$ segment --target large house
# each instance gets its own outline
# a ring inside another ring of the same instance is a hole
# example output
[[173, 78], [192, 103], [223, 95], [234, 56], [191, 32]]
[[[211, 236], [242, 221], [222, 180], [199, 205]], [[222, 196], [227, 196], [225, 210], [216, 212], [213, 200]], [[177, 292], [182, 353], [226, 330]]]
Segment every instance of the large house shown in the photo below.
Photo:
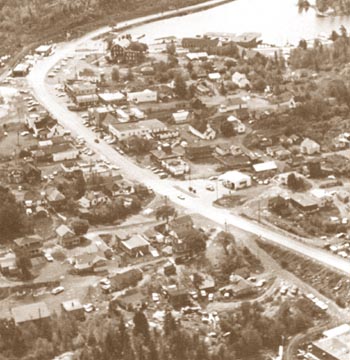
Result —
[[121, 241], [121, 247], [129, 256], [133, 257], [142, 256], [149, 253], [149, 243], [143, 236], [136, 234], [138, 235], [133, 235], [130, 239], [123, 241]]
[[48, 113], [44, 112], [39, 114], [30, 114], [26, 116], [25, 121], [27, 127], [33, 134], [33, 136], [39, 139], [48, 139], [53, 137], [57, 132], [57, 121], [52, 118]]
[[112, 62], [116, 62], [137, 63], [143, 61], [147, 47], [146, 45], [138, 42], [134, 42], [126, 38], [118, 38], [113, 40], [110, 51], [110, 55]]
[[111, 282], [111, 287], [113, 291], [118, 291], [124, 289], [124, 288], [137, 285], [138, 281], [142, 280], [143, 276], [142, 270], [138, 269], [128, 269], [130, 270], [125, 270], [121, 272], [119, 272], [109, 277]]
[[43, 239], [38, 235], [30, 235], [32, 236], [28, 236], [16, 239], [13, 241], [14, 245], [14, 252], [20, 257], [25, 257], [29, 258], [33, 257], [40, 256]]
[[246, 75], [238, 72], [235, 72], [232, 76], [232, 82], [240, 88], [245, 88], [250, 86], [250, 82], [247, 78]]
[[313, 155], [320, 152], [320, 145], [312, 139], [307, 138], [303, 140], [300, 146], [300, 151], [302, 154], [309, 155]]
[[67, 225], [63, 224], [56, 229], [56, 233], [58, 237], [58, 240], [61, 246], [68, 247], [72, 247], [80, 244], [80, 238], [77, 236], [75, 234]]

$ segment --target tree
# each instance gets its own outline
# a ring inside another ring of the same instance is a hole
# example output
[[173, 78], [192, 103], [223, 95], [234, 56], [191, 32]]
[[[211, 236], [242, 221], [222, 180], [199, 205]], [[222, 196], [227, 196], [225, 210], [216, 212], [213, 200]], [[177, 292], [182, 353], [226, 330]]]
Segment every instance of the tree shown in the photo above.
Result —
[[179, 96], [181, 98], [185, 98], [187, 95], [187, 86], [185, 81], [182, 75], [180, 74], [178, 74], [175, 78], [175, 86], [174, 90], [175, 94]]
[[81, 235], [86, 234], [89, 228], [89, 223], [87, 220], [83, 219], [77, 219], [73, 221], [71, 225], [75, 234], [77, 235]]
[[168, 44], [166, 48], [168, 55], [175, 55], [176, 53], [176, 46], [173, 42], [169, 44]]
[[120, 80], [120, 76], [119, 69], [116, 67], [115, 66], [112, 70], [111, 77], [114, 82], [118, 82]]
[[308, 49], [307, 48], [307, 44], [306, 40], [303, 39], [299, 41], [298, 47], [304, 50]]
[[148, 321], [144, 313], [140, 310], [136, 312], [133, 319], [134, 325], [134, 327], [133, 331], [135, 335], [141, 335], [148, 339], [149, 335], [149, 326]]
[[129, 68], [126, 76], [126, 80], [128, 81], [132, 81], [134, 80], [134, 76], [133, 72], [131, 68]]
[[232, 123], [226, 120], [222, 122], [220, 126], [220, 130], [223, 136], [226, 137], [230, 137], [235, 135], [235, 131], [233, 127]]
[[166, 220], [166, 222], [168, 222], [170, 217], [174, 217], [176, 216], [176, 212], [175, 208], [169, 205], [163, 205], [159, 207], [158, 207], [155, 212], [156, 219], [159, 220], [159, 219]]

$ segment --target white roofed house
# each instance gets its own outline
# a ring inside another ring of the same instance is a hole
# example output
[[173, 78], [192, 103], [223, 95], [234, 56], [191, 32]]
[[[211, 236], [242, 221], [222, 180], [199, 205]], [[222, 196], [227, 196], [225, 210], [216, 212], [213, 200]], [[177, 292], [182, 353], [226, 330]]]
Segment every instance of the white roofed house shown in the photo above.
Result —
[[211, 127], [209, 122], [203, 132], [201, 129], [194, 127], [196, 126], [189, 125], [189, 131], [194, 135], [198, 137], [203, 140], [212, 140], [216, 138], [216, 131]]
[[309, 155], [313, 155], [320, 152], [320, 145], [315, 141], [309, 138], [305, 138], [300, 145], [300, 151], [302, 154]]
[[67, 225], [63, 224], [56, 229], [56, 234], [57, 234], [60, 245], [64, 246], [65, 247], [70, 247], [75, 246], [80, 244], [80, 239], [78, 235], [77, 237], [73, 231], [67, 226]]
[[142, 235], [136, 234], [138, 235], [133, 235], [130, 239], [123, 241], [121, 241], [121, 247], [128, 255], [132, 257], [143, 256], [149, 253], [149, 242]]
[[175, 123], [176, 124], [180, 124], [188, 122], [191, 116], [191, 114], [189, 111], [183, 110], [178, 110], [178, 111], [172, 114], [172, 119]]
[[223, 174], [219, 177], [219, 180], [222, 181], [224, 186], [230, 189], [235, 190], [241, 189], [244, 188], [249, 187], [252, 185], [252, 181], [250, 176], [246, 174], [242, 173], [238, 171], [230, 171]]
[[242, 134], [246, 132], [246, 126], [241, 120], [236, 117], [232, 115], [227, 118], [227, 121], [231, 123], [234, 129], [237, 134]]
[[278, 169], [277, 165], [275, 161], [269, 161], [267, 162], [255, 164], [253, 166], [254, 171], [259, 174], [263, 173], [274, 172]]
[[238, 86], [240, 88], [245, 88], [250, 86], [250, 82], [247, 78], [245, 74], [237, 72], [235, 72], [232, 76], [232, 82]]

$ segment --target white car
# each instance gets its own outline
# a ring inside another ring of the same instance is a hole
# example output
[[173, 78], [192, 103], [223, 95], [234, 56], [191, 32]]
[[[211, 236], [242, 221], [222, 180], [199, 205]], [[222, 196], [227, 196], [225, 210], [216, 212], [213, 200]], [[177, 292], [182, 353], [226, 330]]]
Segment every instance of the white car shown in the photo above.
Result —
[[63, 286], [59, 286], [57, 287], [53, 289], [52, 289], [51, 293], [52, 295], [56, 295], [64, 291], [64, 287]]
[[109, 279], [108, 278], [104, 278], [99, 281], [101, 285], [110, 285], [111, 283]]
[[93, 304], [89, 303], [88, 304], [84, 304], [83, 307], [85, 312], [89, 313], [93, 311], [94, 311], [95, 308]]
[[178, 198], [181, 200], [185, 200], [185, 196], [183, 195], [178, 195]]
[[51, 254], [47, 253], [44, 253], [44, 256], [48, 262], [53, 262], [54, 260], [54, 259]]

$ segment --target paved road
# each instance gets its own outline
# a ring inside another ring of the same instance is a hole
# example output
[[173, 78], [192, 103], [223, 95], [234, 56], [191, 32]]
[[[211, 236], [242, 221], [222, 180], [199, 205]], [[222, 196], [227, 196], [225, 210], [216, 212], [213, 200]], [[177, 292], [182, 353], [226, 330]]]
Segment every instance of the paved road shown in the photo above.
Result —
[[[227, 210], [214, 207], [204, 191], [193, 197], [186, 196], [184, 201], [177, 197], [181, 192], [178, 186], [182, 184], [172, 180], [159, 180], [158, 176], [146, 169], [141, 168], [126, 157], [121, 156], [109, 145], [102, 141], [98, 143], [93, 142], [97, 135], [83, 125], [78, 115], [67, 110], [65, 106], [60, 104], [56, 96], [45, 82], [46, 75], [56, 63], [68, 55], [74, 53], [75, 49], [93, 38], [106, 32], [110, 29], [106, 27], [88, 34], [77, 40], [59, 45], [53, 55], [38, 62], [32, 69], [28, 77], [29, 84], [38, 101], [66, 128], [70, 130], [73, 136], [83, 136], [88, 146], [102, 156], [121, 168], [121, 172], [127, 175], [131, 180], [135, 180], [152, 187], [157, 193], [167, 197], [172, 201], [184, 207], [190, 212], [197, 213], [222, 225], [229, 224], [283, 246], [344, 273], [350, 275], [350, 262], [321, 249], [315, 248], [263, 226], [255, 222], [233, 214]], [[132, 22], [137, 24], [137, 19]]]

